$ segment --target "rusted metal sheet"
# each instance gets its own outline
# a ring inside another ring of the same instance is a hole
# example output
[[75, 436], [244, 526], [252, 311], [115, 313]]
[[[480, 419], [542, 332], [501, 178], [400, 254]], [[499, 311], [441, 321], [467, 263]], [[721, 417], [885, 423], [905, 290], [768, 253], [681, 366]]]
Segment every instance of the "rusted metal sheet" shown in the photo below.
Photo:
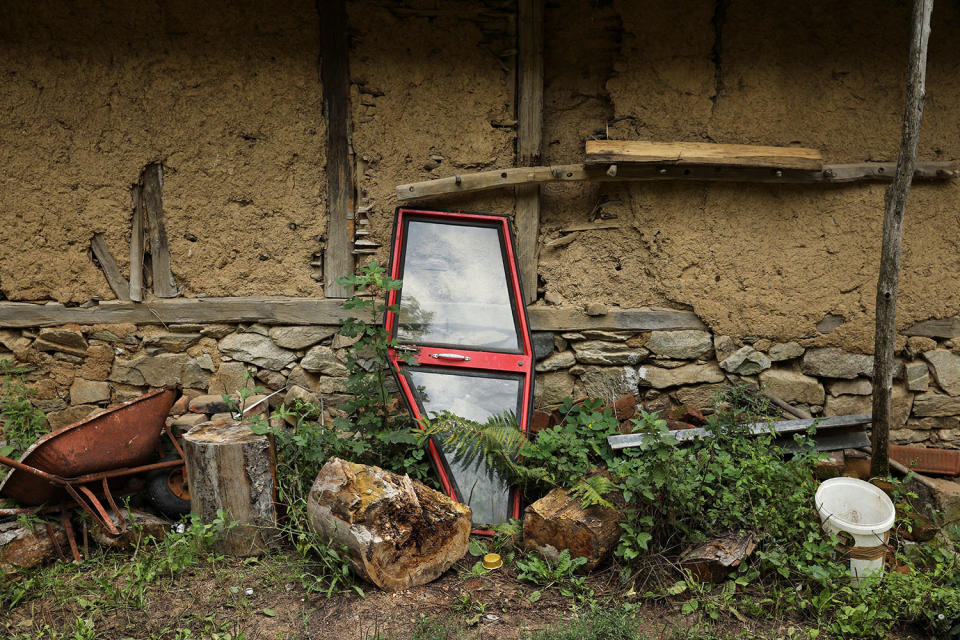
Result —
[[142, 465], [154, 456], [167, 414], [177, 395], [175, 391], [162, 389], [92, 415], [82, 420], [42, 436], [28, 449], [0, 487], [0, 496], [24, 505], [41, 505], [64, 497], [65, 491], [62, 480]]

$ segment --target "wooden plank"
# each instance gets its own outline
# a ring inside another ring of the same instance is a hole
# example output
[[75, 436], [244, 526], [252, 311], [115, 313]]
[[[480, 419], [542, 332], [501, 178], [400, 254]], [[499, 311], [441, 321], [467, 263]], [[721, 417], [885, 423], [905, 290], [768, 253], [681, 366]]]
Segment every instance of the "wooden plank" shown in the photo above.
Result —
[[[870, 424], [872, 419], [870, 414], [851, 415], [823, 418], [791, 420], [776, 422], [762, 422], [746, 425], [747, 429], [750, 434], [756, 435], [772, 431], [777, 435], [793, 434], [805, 431], [811, 426], [816, 424], [818, 434], [821, 430], [844, 429], [854, 426]], [[641, 445], [649, 436], [645, 434], [610, 435], [607, 440], [612, 449], [622, 449]], [[703, 428], [694, 428], [669, 431], [678, 441], [682, 442], [704, 437], [711, 437], [711, 433]]]
[[608, 140], [587, 140], [586, 145], [586, 165], [615, 163], [619, 165], [630, 163], [723, 166], [738, 166], [809, 170], [820, 170], [822, 166], [822, 155], [818, 150], [805, 148], [705, 143]]
[[130, 288], [129, 284], [118, 267], [110, 251], [103, 233], [95, 233], [91, 239], [91, 250], [97, 259], [109, 285], [119, 300], [130, 300], [129, 290]]
[[582, 164], [510, 168], [463, 174], [416, 183], [399, 185], [396, 189], [397, 200], [408, 201], [458, 193], [472, 193], [501, 188], [562, 181], [585, 181], [589, 178]]
[[179, 294], [173, 277], [162, 203], [162, 166], [158, 164], [150, 164], [143, 170], [141, 196], [146, 222], [149, 227], [150, 247], [154, 295], [163, 298], [174, 298]]
[[934, 338], [938, 338], [951, 339], [960, 337], [960, 317], [954, 316], [955, 317], [940, 319], [932, 319], [915, 324], [901, 333], [908, 336], [924, 336]]
[[[536, 165], [540, 161], [542, 140], [544, 69], [543, 44], [544, 0], [518, 0], [517, 110], [518, 131], [517, 142], [517, 161], [520, 166]], [[538, 250], [540, 207], [540, 190], [538, 184], [520, 186], [516, 190], [516, 220], [518, 261], [524, 297], [527, 303], [533, 303], [537, 296]]]
[[[277, 297], [226, 297], [222, 298], [182, 298], [162, 300], [141, 304], [107, 301], [91, 308], [67, 307], [57, 303], [40, 304], [0, 301], [0, 328], [22, 328], [52, 326], [69, 323], [86, 324], [127, 322], [132, 323], [223, 323], [260, 322], [265, 324], [334, 325], [353, 314], [342, 309], [342, 301], [334, 299]], [[600, 316], [588, 316], [582, 310], [548, 307], [531, 307], [528, 313], [532, 329], [553, 331], [591, 329], [649, 331], [653, 330], [708, 329], [693, 312], [662, 309], [617, 309]]]
[[130, 246], [130, 273], [129, 298], [137, 303], [143, 299], [142, 288], [144, 249], [144, 227], [145, 217], [142, 199], [142, 186], [138, 183], [131, 188], [131, 197], [133, 205]]
[[[889, 181], [893, 179], [895, 163], [860, 163], [850, 164], [824, 165], [822, 170], [775, 169], [756, 167], [743, 167], [652, 165], [619, 165], [615, 177], [607, 174], [607, 165], [564, 165], [514, 168], [486, 171], [397, 186], [397, 200], [412, 201], [459, 193], [472, 193], [500, 188], [568, 181], [594, 181], [598, 182], [637, 181], [701, 181], [811, 184], [822, 183], [847, 183], [867, 181]], [[960, 177], [957, 162], [917, 162], [914, 174], [914, 180], [948, 180]]]
[[327, 232], [324, 253], [324, 275], [325, 295], [330, 298], [344, 298], [353, 295], [353, 287], [338, 284], [338, 278], [352, 275], [354, 268], [353, 243], [354, 207], [356, 196], [353, 155], [350, 141], [351, 129], [348, 21], [344, 0], [318, 0], [322, 52], [321, 79], [327, 124], [326, 159]]
[[913, 0], [911, 39], [908, 59], [906, 97], [895, 178], [886, 192], [881, 247], [881, 257], [876, 295], [875, 332], [872, 409], [875, 420], [871, 436], [873, 452], [870, 472], [872, 477], [886, 477], [889, 473], [889, 431], [894, 420], [892, 402], [896, 329], [896, 314], [902, 246], [903, 222], [913, 175], [924, 103], [927, 56], [933, 0]]
[[693, 329], [708, 330], [708, 328], [693, 312], [664, 309], [616, 309], [599, 316], [587, 315], [582, 310], [559, 307], [535, 307], [528, 308], [528, 314], [533, 330], [568, 330], [572, 331], [588, 329], [611, 330], [632, 330], [643, 331]]

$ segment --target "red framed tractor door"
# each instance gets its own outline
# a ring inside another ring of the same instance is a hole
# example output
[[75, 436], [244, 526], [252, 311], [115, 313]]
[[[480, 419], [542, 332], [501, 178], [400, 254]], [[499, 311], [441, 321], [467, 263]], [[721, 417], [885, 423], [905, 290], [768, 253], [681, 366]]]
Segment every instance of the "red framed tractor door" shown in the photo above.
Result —
[[[444, 410], [481, 423], [492, 415], [514, 412], [519, 427], [525, 432], [532, 406], [534, 358], [508, 218], [501, 216], [397, 208], [390, 269], [391, 278], [402, 280], [402, 288], [388, 294], [388, 304], [398, 309], [387, 313], [385, 322], [400, 351], [415, 353], [415, 363], [407, 363], [392, 349], [389, 355], [400, 387], [415, 418]], [[468, 466], [450, 456], [441, 443], [432, 440], [429, 450], [447, 494], [471, 507], [475, 526], [498, 524], [519, 516], [519, 498], [482, 459]]]

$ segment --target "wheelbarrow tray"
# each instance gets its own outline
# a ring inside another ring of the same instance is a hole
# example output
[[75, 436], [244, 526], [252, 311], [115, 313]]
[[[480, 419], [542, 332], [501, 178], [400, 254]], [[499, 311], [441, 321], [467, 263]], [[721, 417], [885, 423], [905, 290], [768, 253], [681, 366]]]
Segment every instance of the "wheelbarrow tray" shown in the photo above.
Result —
[[[161, 389], [99, 412], [42, 436], [25, 451], [19, 461], [23, 465], [66, 479], [142, 465], [155, 456], [159, 438], [162, 433], [169, 410], [176, 398], [175, 390]], [[15, 467], [0, 485], [0, 496], [27, 506], [37, 506], [62, 498], [66, 491], [62, 484]]]

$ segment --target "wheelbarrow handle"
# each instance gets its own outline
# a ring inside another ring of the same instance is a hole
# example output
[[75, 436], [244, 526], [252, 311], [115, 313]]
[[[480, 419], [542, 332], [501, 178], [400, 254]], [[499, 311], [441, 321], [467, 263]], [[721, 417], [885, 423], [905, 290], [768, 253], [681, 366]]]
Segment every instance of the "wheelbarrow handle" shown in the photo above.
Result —
[[63, 485], [67, 483], [66, 479], [61, 477], [11, 459], [0, 455], [0, 463], [18, 470], [26, 472], [43, 478], [55, 484]]

